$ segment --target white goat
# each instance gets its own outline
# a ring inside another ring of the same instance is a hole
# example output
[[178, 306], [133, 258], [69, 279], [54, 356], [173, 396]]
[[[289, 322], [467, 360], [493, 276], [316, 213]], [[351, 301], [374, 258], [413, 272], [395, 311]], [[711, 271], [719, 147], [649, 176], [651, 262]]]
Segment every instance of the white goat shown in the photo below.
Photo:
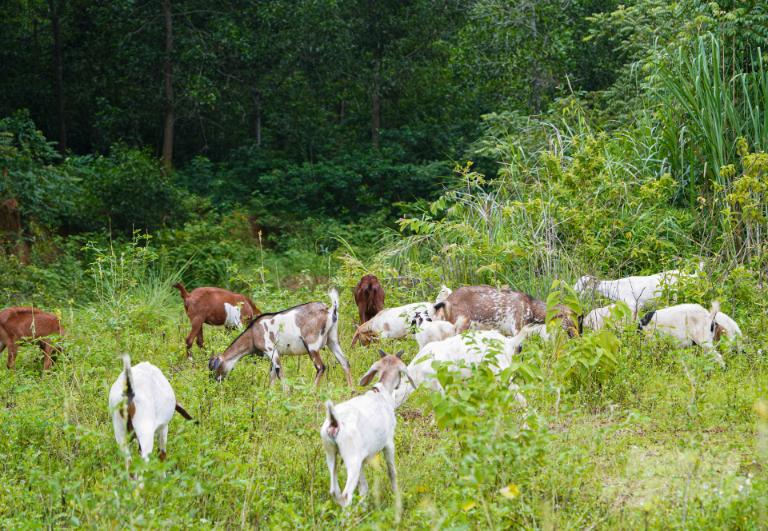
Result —
[[[501, 372], [510, 365], [514, 355], [520, 351], [523, 341], [529, 336], [542, 333], [540, 326], [525, 326], [516, 336], [509, 337], [495, 331], [483, 331], [471, 330], [461, 335], [426, 344], [408, 366], [408, 373], [412, 379], [413, 386], [402, 385], [394, 391], [395, 406], [399, 407], [420, 384], [426, 383], [431, 389], [442, 392], [442, 388], [437, 380], [433, 362], [463, 363], [470, 366], [478, 364], [491, 355], [495, 356], [494, 373]], [[517, 387], [513, 384], [509, 387], [516, 392], [516, 399], [521, 405], [526, 406], [525, 398], [516, 391]], [[461, 370], [463, 377], [469, 377], [470, 371], [466, 367]]]
[[681, 276], [689, 276], [677, 270], [671, 270], [648, 276], [635, 276], [614, 280], [601, 281], [592, 276], [586, 275], [581, 277], [574, 286], [575, 291], [582, 293], [593, 290], [609, 299], [626, 303], [635, 314], [647, 304], [661, 295], [661, 288], [665, 285], [674, 285]]
[[393, 339], [407, 337], [412, 321], [418, 317], [426, 320], [431, 319], [434, 313], [433, 305], [428, 302], [420, 302], [382, 310], [371, 319], [358, 327], [353, 335], [351, 347], [359, 340], [363, 346], [378, 338], [388, 338]]
[[128, 445], [128, 436], [131, 431], [135, 432], [142, 458], [147, 462], [153, 449], [154, 441], [157, 436], [160, 460], [166, 459], [166, 447], [169, 422], [177, 410], [186, 420], [193, 419], [176, 401], [174, 390], [159, 368], [146, 361], [132, 367], [129, 355], [123, 355], [123, 370], [111, 388], [109, 395], [109, 407], [111, 412], [116, 441], [125, 455], [127, 465], [130, 461], [130, 451]]
[[414, 321], [412, 324], [417, 327], [414, 336], [421, 350], [428, 343], [443, 340], [456, 335], [464, 330], [468, 321], [464, 316], [460, 316], [457, 320], [455, 324], [448, 321], [442, 321], [422, 320], [419, 325]]
[[[400, 500], [396, 478], [394, 437], [396, 424], [394, 400], [392, 396], [393, 390], [400, 385], [402, 376], [410, 378], [405, 365], [400, 358], [402, 351], [395, 355], [387, 355], [384, 351], [380, 351], [381, 358], [375, 362], [359, 382], [361, 386], [368, 385], [375, 375], [379, 372], [380, 380], [373, 388], [364, 394], [334, 406], [331, 401], [326, 401], [326, 419], [320, 430], [321, 437], [330, 474], [330, 495], [343, 507], [349, 504], [359, 481], [361, 495], [365, 495], [369, 489], [362, 466], [382, 450], [384, 454], [391, 486], [396, 497], [396, 504], [399, 513]], [[337, 453], [341, 455], [347, 471], [347, 481], [343, 492], [339, 493], [336, 461]]]
[[350, 388], [352, 384], [349, 364], [340, 347], [338, 339], [338, 310], [339, 302], [337, 289], [333, 288], [328, 293], [331, 300], [331, 307], [321, 302], [313, 302], [304, 304], [275, 313], [265, 313], [255, 317], [244, 331], [218, 356], [212, 357], [209, 361], [209, 368], [220, 382], [243, 356], [256, 353], [266, 357], [271, 361], [270, 385], [277, 379], [282, 379], [281, 356], [308, 354], [316, 369], [315, 385], [317, 385], [325, 371], [326, 367], [318, 352], [327, 345], [344, 370]]
[[719, 310], [719, 303], [714, 301], [709, 311], [698, 304], [682, 304], [665, 308], [646, 314], [641, 320], [638, 327], [641, 330], [656, 331], [675, 338], [681, 348], [697, 345], [710, 352], [721, 366], [725, 366], [722, 356], [714, 349], [714, 343], [716, 324], [715, 318]]

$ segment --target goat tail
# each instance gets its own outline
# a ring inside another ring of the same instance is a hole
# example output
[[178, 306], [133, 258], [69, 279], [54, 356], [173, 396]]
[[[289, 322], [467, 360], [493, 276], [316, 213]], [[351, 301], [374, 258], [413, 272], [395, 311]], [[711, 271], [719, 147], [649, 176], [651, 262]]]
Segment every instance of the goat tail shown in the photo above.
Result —
[[710, 321], [714, 321], [716, 316], [720, 311], [720, 305], [719, 301], [716, 300], [711, 303], [710, 313], [709, 315]]
[[179, 413], [183, 418], [189, 421], [193, 421], [197, 424], [197, 422], [193, 418], [180, 404], [176, 403], [175, 407], [175, 411]]
[[189, 296], [189, 294], [182, 282], [179, 282], [175, 284], [174, 283], [173, 287], [179, 290], [182, 299], [186, 300]]
[[340, 425], [338, 418], [334, 410], [333, 403], [329, 400], [325, 401], [326, 411], [326, 417], [329, 424], [326, 430], [327, 435], [332, 439], [335, 439], [338, 434]]
[[131, 360], [129, 354], [123, 354], [122, 358], [123, 364], [123, 371], [125, 375], [125, 380], [126, 380], [124, 394], [131, 402], [134, 396], [134, 384], [132, 376], [131, 365]]
[[328, 295], [331, 300], [332, 306], [332, 311], [334, 323], [338, 318], [339, 296], [338, 290], [334, 286], [328, 291]]

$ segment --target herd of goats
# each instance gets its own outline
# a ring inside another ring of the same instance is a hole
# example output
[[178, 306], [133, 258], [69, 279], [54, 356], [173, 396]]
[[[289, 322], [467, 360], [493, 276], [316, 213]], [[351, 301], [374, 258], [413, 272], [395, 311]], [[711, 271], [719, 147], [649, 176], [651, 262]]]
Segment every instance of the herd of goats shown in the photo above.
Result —
[[[369, 490], [362, 465], [383, 451], [391, 484], [399, 505], [394, 455], [395, 411], [420, 385], [442, 392], [433, 362], [442, 362], [457, 367], [465, 376], [472, 366], [488, 359], [497, 374], [509, 366], [526, 338], [536, 334], [547, 340], [551, 332], [546, 327], [547, 304], [519, 291], [482, 285], [461, 287], [453, 291], [443, 286], [434, 302], [420, 302], [384, 309], [385, 291], [376, 276], [364, 275], [353, 292], [361, 320], [351, 342], [366, 345], [379, 338], [402, 338], [413, 335], [421, 350], [407, 366], [401, 358], [402, 351], [392, 356], [379, 349], [380, 357], [360, 379], [360, 386], [368, 386], [378, 374], [378, 381], [368, 392], [341, 403], [326, 402], [326, 418], [320, 430], [330, 476], [330, 495], [342, 506], [349, 504], [357, 487], [362, 496]], [[257, 353], [271, 361], [270, 383], [283, 378], [281, 357], [309, 354], [316, 370], [315, 385], [327, 369], [319, 353], [327, 346], [341, 365], [349, 386], [353, 386], [349, 363], [343, 353], [338, 338], [339, 293], [333, 288], [329, 293], [331, 304], [311, 302], [273, 313], [262, 313], [248, 297], [221, 288], [203, 287], [188, 292], [181, 283], [174, 285], [179, 290], [192, 327], [185, 343], [188, 357], [194, 344], [204, 348], [203, 324], [244, 329], [220, 355], [210, 358], [209, 369], [220, 382], [243, 356]], [[123, 356], [123, 369], [108, 394], [116, 440], [129, 462], [128, 435], [135, 434], [142, 458], [148, 461], [156, 439], [161, 460], [165, 458], [169, 422], [176, 411], [189, 421], [192, 417], [178, 404], [169, 381], [157, 367], [146, 361], [133, 366], [128, 356]], [[658, 298], [664, 286], [670, 286], [687, 274], [674, 270], [648, 276], [636, 276], [605, 282], [586, 275], [575, 284], [576, 292], [602, 296], [615, 302], [578, 317], [566, 306], [557, 306], [555, 317], [569, 337], [581, 335], [583, 327], [599, 331], [610, 319], [619, 301], [629, 306], [634, 321], [642, 308]], [[646, 313], [638, 322], [638, 328], [671, 336], [681, 348], [698, 344], [721, 365], [725, 363], [715, 347], [722, 335], [734, 340], [742, 336], [738, 325], [714, 303], [709, 310], [697, 304], [681, 304]], [[47, 337], [64, 332], [56, 315], [29, 307], [13, 307], [0, 311], [0, 352], [8, 348], [8, 369], [14, 368], [20, 338], [29, 338], [38, 343], [44, 354], [44, 369], [51, 368], [54, 345]], [[348, 472], [344, 492], [339, 491], [336, 459], [340, 455]], [[514, 382], [509, 387], [523, 408], [527, 404]]]

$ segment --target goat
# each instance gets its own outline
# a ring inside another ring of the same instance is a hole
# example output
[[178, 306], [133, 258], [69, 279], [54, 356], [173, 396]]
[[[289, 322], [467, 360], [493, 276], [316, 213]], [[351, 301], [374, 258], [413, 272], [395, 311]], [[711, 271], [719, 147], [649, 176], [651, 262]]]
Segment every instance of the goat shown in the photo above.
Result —
[[15, 362], [18, 350], [17, 341], [22, 338], [30, 338], [38, 343], [44, 355], [43, 370], [49, 369], [53, 363], [51, 353], [54, 347], [48, 340], [42, 338], [55, 334], [64, 335], [58, 316], [32, 307], [12, 307], [0, 311], [0, 354], [7, 347], [8, 351], [7, 362], [7, 368], [12, 370], [15, 366]]
[[672, 270], [646, 276], [632, 276], [615, 280], [601, 281], [594, 277], [589, 275], [582, 276], [574, 286], [574, 290], [580, 294], [592, 290], [612, 300], [625, 302], [635, 315], [649, 303], [655, 300], [660, 296], [662, 287], [666, 285], [672, 285], [678, 282], [681, 276], [689, 276], [677, 270]]
[[408, 335], [412, 321], [420, 315], [422, 319], [431, 319], [433, 312], [431, 302], [419, 302], [398, 307], [386, 309], [380, 312], [372, 319], [359, 326], [354, 333], [351, 345], [353, 347], [359, 340], [363, 346], [378, 338], [402, 338]]
[[187, 420], [192, 420], [191, 416], [178, 404], [172, 387], [159, 368], [148, 362], [142, 362], [132, 367], [130, 358], [126, 353], [123, 357], [123, 370], [112, 386], [109, 393], [109, 407], [112, 417], [115, 438], [126, 459], [126, 465], [130, 464], [130, 451], [128, 445], [128, 435], [133, 431], [138, 442], [141, 457], [148, 462], [156, 437], [158, 446], [160, 460], [165, 460], [168, 429], [168, 425], [176, 410]]
[[464, 331], [467, 320], [464, 316], [460, 316], [454, 324], [447, 321], [436, 321], [420, 319], [422, 315], [418, 315], [412, 322], [412, 326], [416, 329], [414, 336], [418, 344], [420, 349], [429, 343], [443, 340], [456, 335]]
[[361, 325], [372, 318], [384, 309], [385, 292], [377, 277], [369, 274], [362, 277], [354, 290], [354, 299], [358, 308]]
[[282, 379], [281, 356], [308, 354], [316, 369], [315, 386], [319, 381], [326, 369], [319, 352], [325, 346], [329, 347], [344, 370], [348, 385], [352, 386], [349, 364], [342, 351], [338, 339], [338, 293], [335, 288], [328, 291], [332, 304], [330, 308], [322, 302], [312, 302], [293, 307], [279, 312], [262, 314], [255, 318], [241, 334], [218, 356], [212, 357], [209, 362], [209, 368], [220, 382], [243, 356], [255, 353], [266, 357], [271, 361], [270, 384], [277, 378]]
[[640, 321], [637, 329], [653, 332], [657, 331], [676, 339], [679, 347], [683, 348], [697, 345], [712, 353], [715, 359], [721, 366], [725, 366], [722, 356], [714, 349], [715, 330], [717, 326], [716, 316], [719, 311], [719, 303], [714, 301], [709, 311], [698, 304], [682, 304], [665, 308], [647, 313]]
[[[504, 288], [498, 289], [485, 285], [461, 287], [452, 292], [445, 300], [434, 306], [434, 314], [438, 319], [442, 319], [455, 323], [460, 316], [464, 316], [472, 328], [481, 329], [495, 329], [506, 335], [515, 336], [525, 325], [545, 323], [547, 310], [545, 302], [534, 298], [527, 294]], [[562, 319], [562, 326], [571, 337], [581, 333], [582, 319], [579, 315], [575, 322], [571, 311], [561, 304], [556, 317]]]
[[[396, 505], [399, 511], [400, 501], [396, 478], [394, 434], [396, 423], [392, 393], [399, 386], [404, 375], [414, 385], [401, 358], [403, 351], [391, 356], [380, 349], [380, 357], [360, 380], [360, 386], [367, 386], [378, 372], [380, 381], [365, 394], [335, 405], [330, 401], [326, 402], [326, 419], [320, 430], [320, 434], [330, 475], [330, 494], [339, 505], [348, 506], [359, 482], [361, 495], [365, 495], [369, 489], [362, 466], [382, 450], [384, 454], [392, 489], [396, 497]], [[343, 460], [347, 471], [347, 481], [343, 492], [339, 493], [336, 461], [338, 453]]]
[[187, 291], [183, 284], [179, 282], [173, 286], [178, 289], [183, 300], [186, 313], [189, 318], [192, 328], [185, 340], [187, 357], [192, 358], [191, 351], [195, 339], [200, 349], [204, 349], [203, 324], [218, 326], [224, 325], [228, 328], [237, 328], [240, 326], [233, 326], [232, 310], [226, 308], [226, 304], [239, 309], [240, 318], [246, 322], [250, 322], [253, 318], [261, 313], [257, 306], [246, 296], [220, 288], [210, 287], [202, 287], [194, 289], [191, 293]]
[[[472, 331], [440, 341], [430, 343], [424, 346], [408, 366], [408, 372], [413, 380], [412, 387], [404, 386], [399, 387], [394, 391], [395, 407], [399, 407], [418, 386], [425, 382], [434, 390], [442, 392], [442, 388], [436, 377], [436, 372], [433, 366], [434, 361], [454, 364], [463, 363], [470, 365], [477, 365], [491, 355], [495, 355], [495, 366], [492, 370], [497, 374], [509, 366], [514, 355], [521, 351], [523, 340], [535, 334], [541, 334], [541, 325], [524, 326], [518, 334], [512, 337], [505, 336], [496, 331]], [[515, 398], [521, 405], [526, 406], [526, 400], [518, 391], [515, 385], [511, 384], [510, 389], [516, 393]], [[465, 378], [469, 376], [469, 369], [463, 367], [462, 372]]]

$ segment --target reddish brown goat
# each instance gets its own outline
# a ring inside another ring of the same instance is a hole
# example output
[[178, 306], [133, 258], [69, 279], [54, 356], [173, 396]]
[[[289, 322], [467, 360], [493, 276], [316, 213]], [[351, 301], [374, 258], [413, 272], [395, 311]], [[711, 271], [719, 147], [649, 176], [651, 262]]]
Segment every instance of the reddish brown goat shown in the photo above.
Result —
[[37, 341], [44, 354], [44, 369], [49, 369], [52, 364], [51, 353], [54, 347], [48, 340], [41, 338], [54, 334], [62, 335], [63, 331], [57, 316], [53, 314], [29, 307], [12, 307], [0, 311], [0, 353], [8, 347], [7, 368], [14, 369], [18, 348], [16, 341], [22, 338], [30, 338]]
[[385, 292], [377, 277], [369, 274], [362, 277], [354, 291], [354, 299], [359, 311], [360, 321], [361, 325], [372, 318], [378, 313], [384, 309]]
[[248, 324], [254, 317], [262, 313], [254, 303], [246, 296], [223, 289], [214, 287], [202, 287], [194, 289], [191, 293], [187, 291], [182, 283], [178, 283], [173, 286], [178, 289], [184, 302], [185, 310], [190, 320], [192, 328], [186, 339], [186, 348], [187, 356], [191, 358], [191, 350], [195, 339], [199, 348], [204, 349], [203, 324], [218, 326], [224, 326], [228, 318], [224, 303], [240, 307], [241, 319], [244, 324]]

